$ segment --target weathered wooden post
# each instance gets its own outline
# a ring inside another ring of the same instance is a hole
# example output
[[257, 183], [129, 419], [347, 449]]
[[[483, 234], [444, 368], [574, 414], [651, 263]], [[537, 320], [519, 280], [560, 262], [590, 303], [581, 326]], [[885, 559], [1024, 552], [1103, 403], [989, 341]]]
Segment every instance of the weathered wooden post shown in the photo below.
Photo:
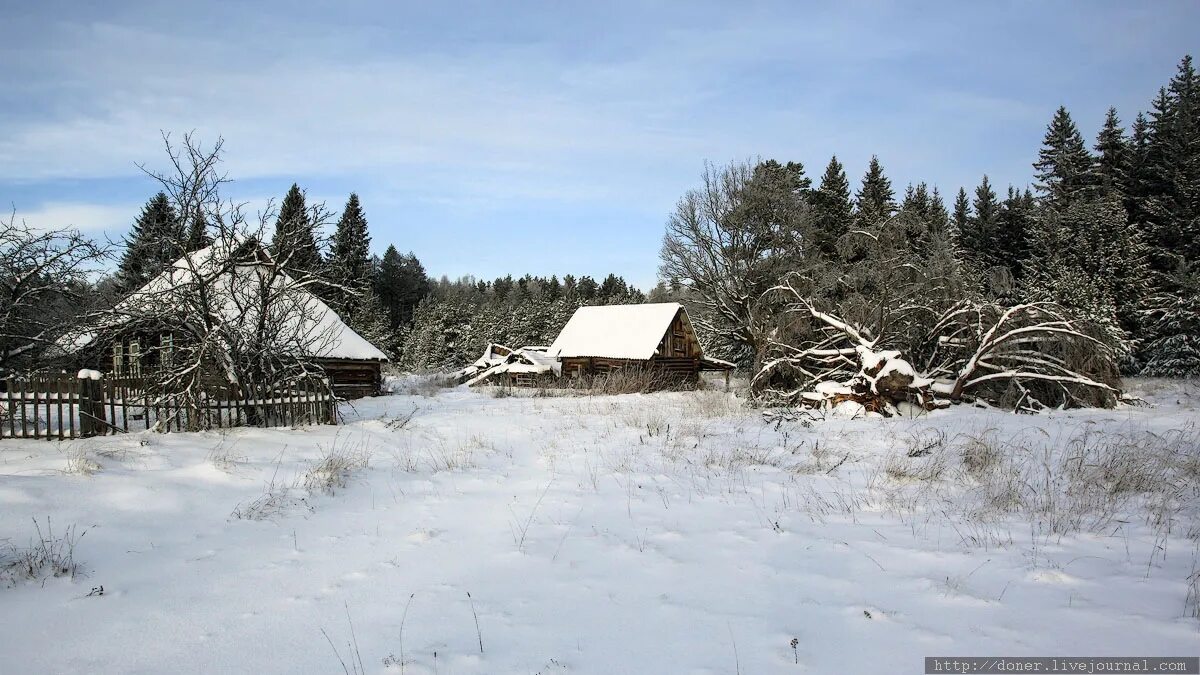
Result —
[[105, 433], [107, 424], [105, 419], [104, 404], [100, 379], [103, 374], [94, 370], [84, 369], [79, 371], [77, 376], [80, 386], [79, 412], [80, 416], [80, 433], [82, 437], [89, 437]]

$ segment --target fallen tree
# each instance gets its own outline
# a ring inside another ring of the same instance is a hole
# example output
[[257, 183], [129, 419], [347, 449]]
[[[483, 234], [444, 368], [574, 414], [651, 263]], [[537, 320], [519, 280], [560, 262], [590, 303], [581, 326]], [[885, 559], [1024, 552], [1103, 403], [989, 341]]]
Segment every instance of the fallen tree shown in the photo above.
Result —
[[[1085, 322], [1070, 318], [1062, 309], [1050, 303], [1027, 303], [1005, 308], [992, 303], [964, 300], [941, 312], [928, 334], [917, 344], [903, 345], [900, 335], [872, 334], [870, 327], [854, 324], [818, 307], [789, 280], [768, 291], [783, 299], [782, 314], [791, 320], [789, 332], [778, 328], [767, 338], [765, 354], [751, 384], [753, 395], [765, 405], [822, 408], [852, 402], [871, 412], [892, 416], [905, 402], [927, 410], [965, 401], [981, 401], [1022, 411], [1036, 411], [1050, 407], [1113, 406], [1120, 396], [1118, 372], [1112, 352]], [[880, 321], [876, 325], [905, 323]]]

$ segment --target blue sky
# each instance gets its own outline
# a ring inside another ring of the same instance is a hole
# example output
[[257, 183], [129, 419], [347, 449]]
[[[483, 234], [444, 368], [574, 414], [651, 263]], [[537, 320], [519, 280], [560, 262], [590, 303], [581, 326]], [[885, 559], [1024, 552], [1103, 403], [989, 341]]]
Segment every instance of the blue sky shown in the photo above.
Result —
[[258, 204], [297, 183], [338, 211], [351, 190], [359, 192], [379, 254], [391, 243], [418, 254], [432, 275], [620, 274], [644, 288], [654, 283], [663, 222], [681, 194], [696, 184], [703, 164], [760, 157], [802, 161], [815, 178], [835, 152], [856, 184], [875, 153], [899, 192], [908, 182], [928, 181], [948, 195], [988, 174], [996, 186], [1027, 184], [1044, 128], [1057, 106], [1066, 104], [1090, 140], [1111, 104], [1128, 124], [1172, 74], [1185, 52], [1200, 56], [1200, 2], [836, 3], [458, 3], [344, 2], [69, 3], [0, 1], [0, 201], [33, 226], [74, 225], [98, 235], [120, 236], [155, 188], [136, 166], [162, 167], [161, 130], [224, 139], [230, 196]]

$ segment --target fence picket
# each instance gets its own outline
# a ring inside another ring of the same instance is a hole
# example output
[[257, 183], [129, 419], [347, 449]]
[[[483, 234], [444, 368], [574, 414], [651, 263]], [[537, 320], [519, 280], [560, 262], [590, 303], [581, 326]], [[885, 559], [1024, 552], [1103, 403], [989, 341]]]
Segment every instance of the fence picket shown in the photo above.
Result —
[[266, 383], [217, 385], [202, 393], [202, 398], [189, 403], [168, 395], [151, 398], [142, 379], [110, 375], [96, 380], [72, 377], [65, 373], [35, 373], [24, 376], [9, 376], [0, 380], [4, 398], [0, 403], [0, 413], [7, 413], [7, 425], [0, 419], [0, 436], [10, 438], [32, 438], [50, 441], [130, 432], [130, 414], [140, 409], [146, 431], [156, 427], [161, 431], [185, 431], [253, 425], [271, 427], [337, 423], [336, 395], [323, 379], [307, 378], [276, 386]]
[[30, 384], [31, 386], [33, 419], [32, 423], [33, 427], [33, 439], [40, 439], [40, 424], [38, 418], [38, 407], [39, 403], [38, 394], [38, 389], [36, 385], [36, 380], [31, 380]]
[[73, 395], [78, 382], [74, 381], [65, 378], [65, 386], [67, 393], [67, 408], [69, 428], [69, 438], [76, 439], [75, 418], [75, 411], [76, 407], [74, 404], [75, 399]]
[[12, 376], [7, 377], [7, 386], [9, 426], [9, 437], [16, 437], [15, 425], [16, 421], [16, 408], [14, 399], [16, 392], [14, 385], [14, 380]]
[[48, 441], [53, 440], [52, 411], [51, 389], [49, 386], [49, 380], [46, 380], [44, 402], [46, 422], [46, 432], [44, 437]]
[[127, 382], [122, 382], [120, 389], [121, 397], [122, 427], [125, 433], [129, 433], [129, 426], [128, 422], [129, 418], [128, 407], [129, 388]]
[[63, 378], [56, 378], [56, 386], [57, 394], [56, 398], [58, 422], [58, 440], [64, 440], [64, 435], [63, 408], [63, 403], [62, 399], [63, 395], [64, 383]]
[[105, 378], [102, 382], [101, 388], [102, 396], [102, 400], [106, 398], [108, 402], [108, 418], [106, 427], [104, 430], [104, 434], [115, 433], [116, 429], [116, 394], [113, 380], [109, 378]]

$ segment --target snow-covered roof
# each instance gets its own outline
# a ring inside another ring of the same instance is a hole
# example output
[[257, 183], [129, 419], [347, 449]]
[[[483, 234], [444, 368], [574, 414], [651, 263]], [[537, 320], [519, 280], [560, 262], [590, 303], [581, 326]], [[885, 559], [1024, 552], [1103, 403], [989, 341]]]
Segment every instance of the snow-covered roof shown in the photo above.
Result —
[[557, 359], [548, 355], [546, 346], [523, 347], [515, 350], [502, 345], [490, 343], [479, 360], [455, 373], [455, 377], [469, 386], [485, 381], [495, 375], [506, 373], [516, 373], [539, 374], [550, 372], [559, 373], [559, 365]]
[[652, 303], [646, 304], [587, 306], [579, 308], [547, 351], [550, 356], [559, 358], [582, 357], [646, 360], [654, 355], [662, 339], [677, 313], [684, 310], [679, 303]]
[[293, 314], [301, 324], [286, 326], [294, 339], [309, 344], [310, 356], [327, 359], [365, 360], [388, 361], [388, 356], [343, 322], [339, 315], [320, 299], [286, 274], [259, 274], [260, 269], [271, 263], [264, 254], [259, 262], [240, 265], [232, 269], [225, 267], [221, 248], [215, 245], [190, 253], [174, 262], [171, 266], [120, 302], [114, 309], [113, 318], [98, 326], [93, 326], [68, 337], [61, 345], [65, 352], [77, 351], [92, 342], [99, 331], [120, 327], [124, 317], [148, 312], [176, 310], [184, 297], [198, 279], [206, 279], [209, 292], [218, 295], [211, 303], [228, 319], [245, 321], [244, 295], [254, 292], [253, 283], [270, 283], [281, 291], [274, 295], [287, 305], [282, 310]]

